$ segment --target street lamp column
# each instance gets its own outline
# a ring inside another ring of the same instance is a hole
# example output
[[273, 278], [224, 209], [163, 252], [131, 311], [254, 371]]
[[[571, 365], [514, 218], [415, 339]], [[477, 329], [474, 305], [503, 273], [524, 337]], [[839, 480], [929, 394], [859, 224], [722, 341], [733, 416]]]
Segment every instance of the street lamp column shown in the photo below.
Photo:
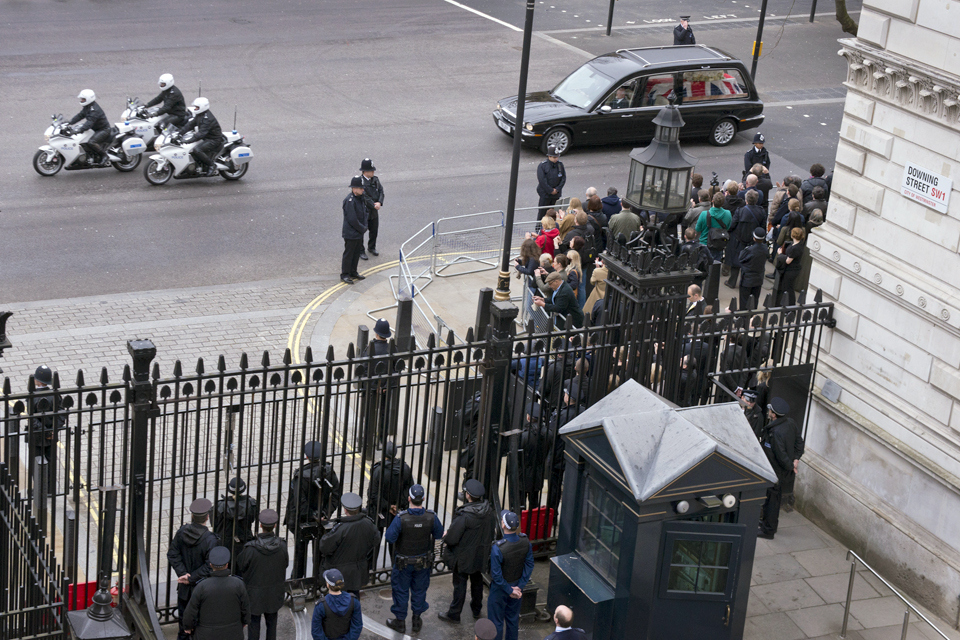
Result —
[[525, 99], [532, 33], [533, 17], [536, 0], [527, 0], [525, 18], [515, 124], [513, 134], [513, 150], [507, 206], [504, 227], [501, 261], [496, 290], [494, 296], [497, 301], [508, 301], [510, 297], [510, 258], [514, 221], [519, 167], [522, 135], [521, 131], [524, 121]]

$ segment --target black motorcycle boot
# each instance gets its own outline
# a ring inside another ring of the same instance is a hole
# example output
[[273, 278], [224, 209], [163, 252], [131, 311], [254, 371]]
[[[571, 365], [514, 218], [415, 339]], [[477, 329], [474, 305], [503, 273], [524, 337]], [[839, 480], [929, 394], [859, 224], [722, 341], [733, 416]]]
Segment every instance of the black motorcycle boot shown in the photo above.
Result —
[[422, 620], [421, 616], [414, 614], [412, 617], [412, 633], [418, 633], [422, 628]]

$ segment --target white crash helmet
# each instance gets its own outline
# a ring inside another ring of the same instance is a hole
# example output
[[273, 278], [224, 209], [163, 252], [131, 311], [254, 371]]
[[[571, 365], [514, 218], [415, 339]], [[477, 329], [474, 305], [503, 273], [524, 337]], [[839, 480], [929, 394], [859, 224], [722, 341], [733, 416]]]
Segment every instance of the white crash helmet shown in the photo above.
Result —
[[161, 75], [158, 81], [159, 88], [162, 90], [166, 90], [174, 85], [174, 77], [170, 73], [166, 73]]
[[209, 100], [203, 97], [199, 97], [193, 101], [190, 108], [194, 114], [201, 114], [209, 109]]
[[78, 94], [78, 98], [81, 105], [87, 105], [96, 101], [96, 96], [93, 90], [85, 89]]

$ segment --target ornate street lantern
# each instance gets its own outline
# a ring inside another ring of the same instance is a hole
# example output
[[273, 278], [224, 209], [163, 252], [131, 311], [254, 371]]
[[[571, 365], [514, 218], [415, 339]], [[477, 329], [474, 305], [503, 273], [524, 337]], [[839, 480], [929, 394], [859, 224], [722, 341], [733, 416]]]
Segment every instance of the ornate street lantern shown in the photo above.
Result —
[[657, 212], [661, 220], [672, 214], [681, 214], [687, 211], [692, 170], [698, 160], [685, 153], [679, 145], [679, 131], [685, 124], [676, 106], [671, 104], [663, 108], [653, 121], [656, 126], [655, 136], [647, 147], [634, 149], [630, 154], [631, 166], [626, 193], [624, 200], [638, 209]]

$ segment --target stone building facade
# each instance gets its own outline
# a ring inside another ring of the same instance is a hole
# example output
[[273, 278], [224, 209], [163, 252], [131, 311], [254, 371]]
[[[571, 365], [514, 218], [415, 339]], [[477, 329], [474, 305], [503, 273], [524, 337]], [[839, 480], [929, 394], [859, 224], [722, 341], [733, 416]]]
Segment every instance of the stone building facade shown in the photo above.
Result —
[[[951, 620], [957, 616], [960, 589], [960, 254], [960, 0], [864, 0], [857, 38], [839, 41], [848, 65], [846, 100], [827, 222], [809, 239], [814, 261], [811, 284], [836, 303], [837, 326], [826, 339], [817, 374], [805, 458], [797, 488], [803, 511], [864, 556], [880, 573], [940, 615]], [[936, 181], [933, 200], [902, 195], [906, 166], [919, 167], [925, 185]], [[948, 197], [949, 205], [938, 210], [933, 204]]]

